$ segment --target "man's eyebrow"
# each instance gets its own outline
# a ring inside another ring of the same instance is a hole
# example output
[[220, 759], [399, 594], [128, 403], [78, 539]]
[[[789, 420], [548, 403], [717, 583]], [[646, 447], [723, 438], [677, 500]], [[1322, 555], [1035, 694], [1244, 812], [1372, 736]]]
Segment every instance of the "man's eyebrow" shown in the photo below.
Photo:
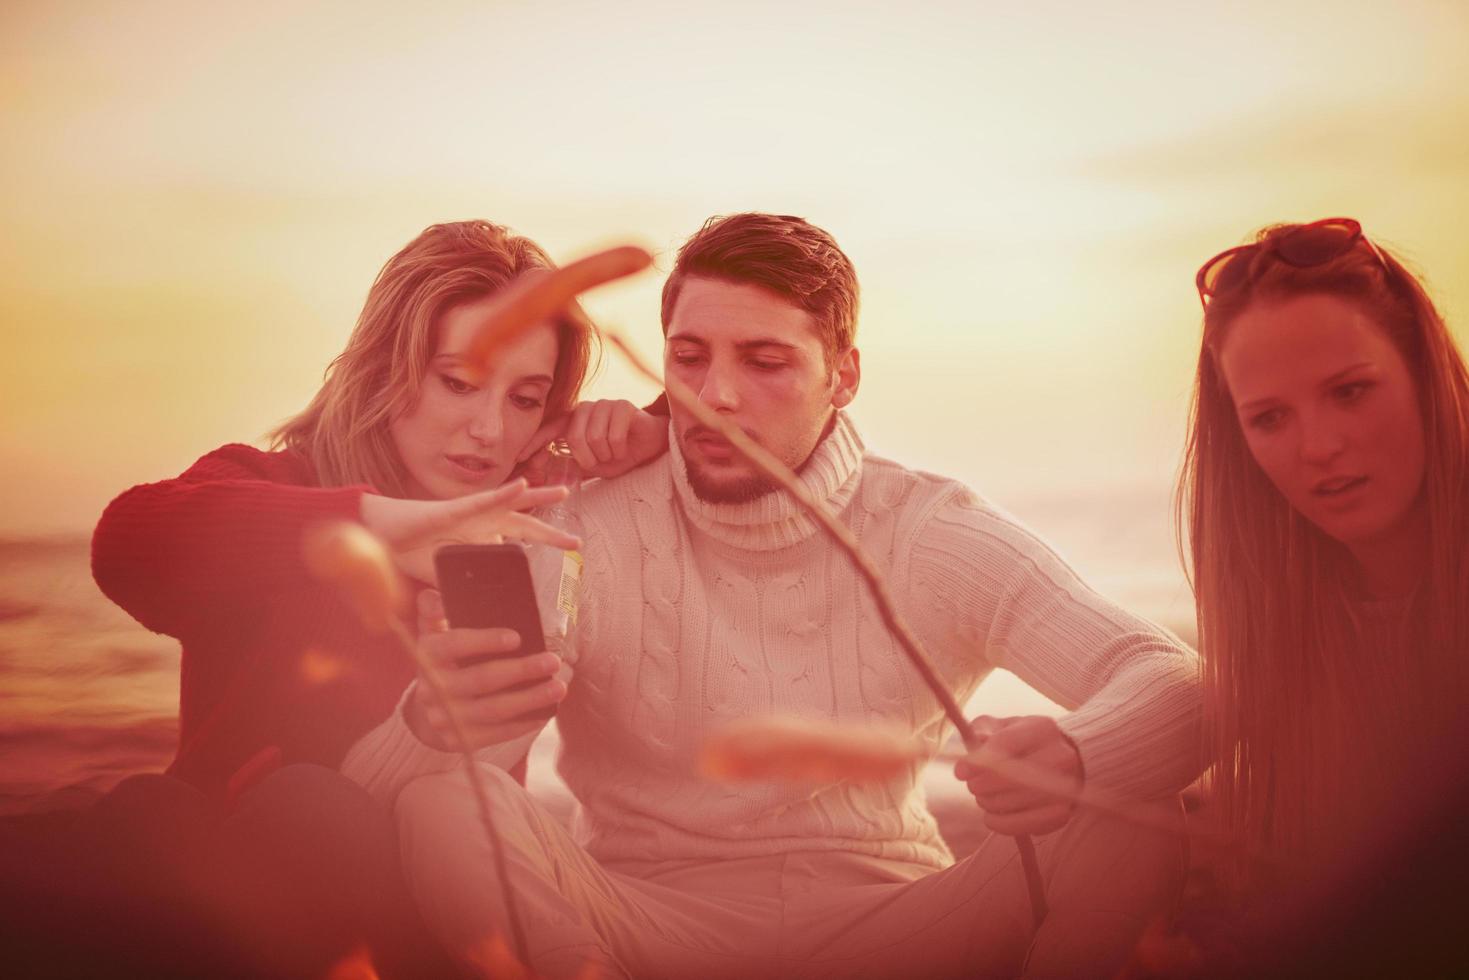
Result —
[[748, 350], [753, 348], [770, 347], [777, 347], [796, 351], [800, 349], [796, 344], [774, 338], [759, 338], [745, 341], [737, 342], [735, 346], [737, 350]]
[[[744, 351], [757, 348], [774, 347], [796, 351], [800, 350], [799, 346], [788, 341], [773, 337], [760, 337], [736, 342], [734, 346], [737, 350]], [[665, 339], [670, 342], [675, 341], [694, 344], [704, 347], [708, 347], [710, 343], [701, 337], [694, 334], [672, 334]]]

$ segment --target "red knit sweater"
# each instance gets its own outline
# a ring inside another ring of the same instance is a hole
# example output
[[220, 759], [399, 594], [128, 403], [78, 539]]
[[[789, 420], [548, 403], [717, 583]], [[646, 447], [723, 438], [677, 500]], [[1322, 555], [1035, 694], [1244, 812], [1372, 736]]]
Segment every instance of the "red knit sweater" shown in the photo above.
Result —
[[149, 629], [178, 638], [182, 644], [179, 748], [169, 772], [215, 795], [225, 795], [231, 782], [282, 764], [309, 762], [336, 767], [353, 742], [388, 715], [415, 672], [406, 655], [388, 635], [368, 633], [340, 598], [308, 575], [300, 558], [303, 531], [324, 521], [358, 519], [361, 496], [369, 487], [321, 488], [307, 459], [293, 452], [265, 452], [236, 443], [202, 457], [178, 478], [131, 488], [108, 505], [91, 542], [93, 575], [103, 592]]

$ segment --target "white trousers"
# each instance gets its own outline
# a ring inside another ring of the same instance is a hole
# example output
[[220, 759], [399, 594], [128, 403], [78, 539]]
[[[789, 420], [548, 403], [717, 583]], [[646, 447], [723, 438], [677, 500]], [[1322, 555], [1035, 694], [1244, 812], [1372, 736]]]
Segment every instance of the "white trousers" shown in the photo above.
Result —
[[[1144, 829], [1092, 811], [1079, 811], [1064, 829], [1036, 840], [1050, 913], [1036, 930], [1014, 841], [993, 834], [969, 857], [944, 870], [846, 852], [790, 852], [730, 860], [681, 860], [603, 864], [592, 858], [548, 812], [502, 771], [482, 765], [499, 834], [505, 845], [510, 883], [526, 934], [528, 966], [548, 980], [581, 976], [651, 978], [788, 977], [792, 978], [1107, 977], [1114, 975], [1151, 919], [1171, 912], [1181, 892], [1186, 856], [1182, 835]], [[415, 779], [398, 798], [397, 815], [406, 877], [430, 930], [467, 965], [484, 965], [486, 944], [495, 933], [509, 940], [502, 890], [467, 777], [460, 771]], [[1177, 799], [1150, 805], [1151, 817], [1184, 826]]]

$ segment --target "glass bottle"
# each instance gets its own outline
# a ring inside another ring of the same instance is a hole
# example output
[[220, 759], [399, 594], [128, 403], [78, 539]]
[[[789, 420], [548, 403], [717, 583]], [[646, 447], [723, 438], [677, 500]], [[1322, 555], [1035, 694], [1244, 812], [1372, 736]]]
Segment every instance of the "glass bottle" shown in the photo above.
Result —
[[[570, 641], [574, 633], [584, 559], [580, 551], [560, 549], [544, 545], [529, 545], [528, 552], [547, 649], [567, 660], [575, 661]], [[580, 508], [581, 472], [566, 443], [559, 440], [552, 444], [545, 482], [546, 486], [560, 485], [568, 487], [566, 498], [537, 512], [537, 516], [546, 523], [579, 537], [584, 533]]]

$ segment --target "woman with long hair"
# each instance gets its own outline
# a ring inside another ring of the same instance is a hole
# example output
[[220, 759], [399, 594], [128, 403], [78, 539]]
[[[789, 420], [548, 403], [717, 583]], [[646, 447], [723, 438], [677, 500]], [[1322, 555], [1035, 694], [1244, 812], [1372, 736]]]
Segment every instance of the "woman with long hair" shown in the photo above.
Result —
[[389, 712], [414, 670], [390, 637], [367, 631], [330, 587], [314, 581], [301, 560], [302, 540], [311, 527], [333, 520], [360, 521], [392, 547], [400, 567], [414, 580], [432, 582], [431, 546], [445, 516], [471, 515], [481, 534], [504, 533], [566, 546], [566, 538], [514, 511], [554, 498], [556, 491], [500, 488], [543, 423], [570, 412], [588, 367], [594, 335], [589, 321], [575, 306], [499, 351], [486, 377], [478, 377], [462, 355], [507, 285], [529, 272], [552, 269], [551, 261], [535, 243], [488, 222], [470, 221], [431, 226], [389, 260], [376, 279], [345, 350], [335, 359], [310, 406], [274, 431], [272, 452], [231, 444], [204, 456], [179, 478], [132, 488], [110, 504], [93, 537], [93, 571], [101, 589], [147, 627], [183, 641], [180, 748], [170, 772], [217, 797], [279, 763], [309, 762], [334, 767], [349, 744]]
[[1234, 881], [1248, 889], [1295, 884], [1354, 857], [1428, 801], [1420, 794], [1460, 775], [1452, 721], [1462, 697], [1469, 644], [1469, 374], [1446, 324], [1416, 277], [1349, 218], [1267, 227], [1249, 244], [1230, 249], [1207, 262], [1196, 276], [1205, 324], [1178, 500], [1180, 535], [1188, 544], [1205, 678], [1212, 804], [1239, 845]]
[[[338, 521], [360, 522], [384, 541], [407, 578], [432, 583], [432, 551], [438, 540], [510, 537], [568, 548], [577, 540], [521, 511], [560, 499], [563, 489], [506, 482], [520, 459], [571, 413], [591, 359], [595, 331], [575, 302], [497, 346], [488, 366], [467, 354], [512, 298], [554, 282], [566, 296], [575, 291], [537, 244], [488, 221], [464, 221], [430, 226], [389, 260], [375, 279], [353, 333], [309, 407], [274, 431], [270, 451], [232, 443], [202, 457], [179, 477], [129, 489], [107, 507], [93, 538], [93, 573], [102, 591], [151, 630], [177, 637], [182, 645], [179, 748], [166, 775], [128, 778], [77, 822], [88, 844], [72, 850], [102, 857], [101, 904], [168, 947], [184, 936], [207, 937], [188, 969], [216, 969], [225, 958], [245, 973], [319, 975], [353, 943], [397, 932], [411, 914], [396, 879], [396, 849], [387, 815], [336, 770], [348, 746], [390, 713], [416, 669], [391, 635], [367, 629], [345, 599], [306, 569], [302, 546], [315, 527]], [[606, 457], [607, 425], [622, 435], [605, 473], [664, 450], [663, 424], [625, 408], [594, 413], [604, 428], [592, 433]], [[554, 702], [566, 693], [566, 669], [551, 657], [510, 657], [533, 685], [486, 700], [505, 719]], [[138, 970], [163, 968], [146, 952]], [[508, 660], [478, 670], [508, 670]]]

